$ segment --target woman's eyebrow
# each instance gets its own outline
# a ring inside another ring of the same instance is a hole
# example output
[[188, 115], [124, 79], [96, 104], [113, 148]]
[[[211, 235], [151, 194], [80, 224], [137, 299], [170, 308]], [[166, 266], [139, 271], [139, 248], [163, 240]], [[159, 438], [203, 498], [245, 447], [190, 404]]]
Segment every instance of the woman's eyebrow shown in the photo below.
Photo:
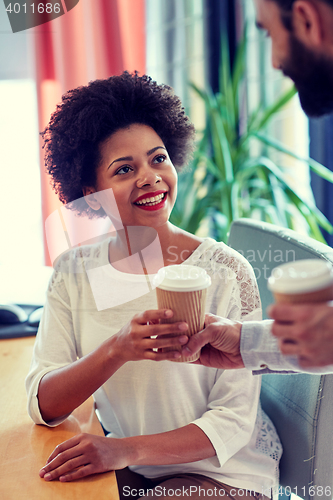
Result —
[[107, 167], [110, 168], [113, 164], [113, 163], [121, 161], [133, 161], [133, 157], [132, 156], [129, 156], [125, 157], [121, 157], [112, 161], [110, 165]]
[[164, 149], [166, 152], [166, 148], [162, 146], [158, 146], [154, 148], [153, 148], [147, 152], [147, 156], [149, 156], [153, 153], [158, 149]]
[[[133, 161], [133, 157], [131, 156], [127, 156], [125, 157], [121, 157], [112, 161], [110, 165], [107, 167], [110, 168], [115, 162], [124, 161]], [[166, 148], [162, 146], [157, 146], [148, 151], [147, 152], [147, 156], [149, 156], [157, 150], [160, 149], [164, 149], [166, 152]]]

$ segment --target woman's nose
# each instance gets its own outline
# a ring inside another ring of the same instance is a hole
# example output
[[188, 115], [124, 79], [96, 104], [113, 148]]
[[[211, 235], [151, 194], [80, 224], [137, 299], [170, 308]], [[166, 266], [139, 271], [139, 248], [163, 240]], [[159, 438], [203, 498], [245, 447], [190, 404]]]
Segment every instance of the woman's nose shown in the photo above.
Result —
[[162, 181], [162, 177], [152, 170], [145, 169], [147, 170], [142, 171], [138, 178], [136, 182], [137, 188], [141, 188], [145, 186], [152, 186]]

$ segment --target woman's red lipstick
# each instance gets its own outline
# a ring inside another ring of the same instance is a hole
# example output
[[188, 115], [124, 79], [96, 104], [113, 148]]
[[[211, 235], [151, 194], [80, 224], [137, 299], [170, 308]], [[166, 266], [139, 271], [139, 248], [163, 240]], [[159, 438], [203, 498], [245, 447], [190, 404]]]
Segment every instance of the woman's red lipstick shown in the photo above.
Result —
[[[166, 201], [167, 195], [167, 191], [156, 191], [158, 192], [147, 193], [141, 196], [134, 201], [134, 204], [139, 208], [143, 210], [150, 211], [155, 211], [160, 209], [164, 207]], [[156, 197], [158, 199], [151, 200]], [[144, 203], [142, 202], [147, 201]]]

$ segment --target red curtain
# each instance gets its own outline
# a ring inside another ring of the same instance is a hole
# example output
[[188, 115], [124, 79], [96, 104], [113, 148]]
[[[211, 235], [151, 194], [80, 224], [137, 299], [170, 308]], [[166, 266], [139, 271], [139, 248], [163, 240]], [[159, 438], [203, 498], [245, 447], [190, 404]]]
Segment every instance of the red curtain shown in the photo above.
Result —
[[[125, 70], [132, 71], [137, 70], [140, 74], [145, 74], [145, 0], [81, 0], [61, 17], [35, 28], [35, 51], [39, 125], [40, 130], [44, 129], [51, 115], [64, 92], [98, 78], [106, 78], [112, 75], [121, 73]], [[70, 245], [59, 200], [51, 188], [49, 178], [44, 171], [43, 151], [41, 147], [41, 165], [42, 205], [43, 227], [47, 218], [54, 220], [54, 227], [62, 227], [63, 237], [49, 229], [48, 234], [44, 231], [45, 264], [51, 266], [59, 252], [66, 250]]]

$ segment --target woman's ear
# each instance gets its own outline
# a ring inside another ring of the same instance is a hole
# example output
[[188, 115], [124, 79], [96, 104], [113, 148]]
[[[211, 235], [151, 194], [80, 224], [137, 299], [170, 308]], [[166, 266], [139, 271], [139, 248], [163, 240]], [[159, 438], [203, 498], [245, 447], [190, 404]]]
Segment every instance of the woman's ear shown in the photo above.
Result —
[[96, 193], [96, 189], [92, 187], [83, 187], [83, 193], [86, 201], [90, 208], [97, 211], [101, 208], [101, 204], [99, 202], [96, 198], [95, 193]]
[[315, 3], [308, 0], [296, 0], [293, 4], [292, 10], [293, 16], [293, 31], [296, 38], [308, 47], [314, 49], [320, 47], [324, 39], [323, 27], [320, 12]]

